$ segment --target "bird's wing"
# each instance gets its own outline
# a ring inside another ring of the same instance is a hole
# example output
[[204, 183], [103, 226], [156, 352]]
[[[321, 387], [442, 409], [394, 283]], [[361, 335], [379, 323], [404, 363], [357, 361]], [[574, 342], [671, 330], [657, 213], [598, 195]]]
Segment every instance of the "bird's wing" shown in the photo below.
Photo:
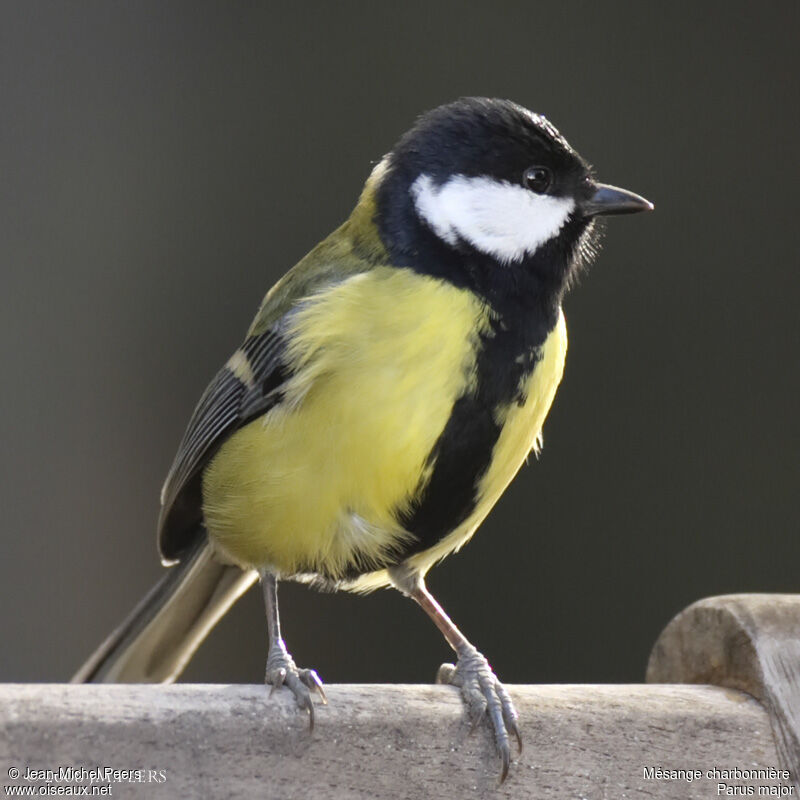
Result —
[[201, 533], [202, 511], [202, 470], [230, 433], [268, 410], [280, 401], [282, 386], [290, 376], [284, 363], [286, 319], [307, 297], [386, 262], [388, 257], [372, 221], [374, 207], [370, 177], [359, 202], [349, 219], [292, 268], [267, 294], [242, 346], [216, 376], [204, 393], [192, 417], [162, 491], [162, 505], [158, 528], [159, 548], [164, 562], [178, 561]]
[[202, 515], [201, 482], [202, 470], [230, 432], [266, 412], [280, 401], [282, 387], [287, 377], [283, 359], [285, 346], [280, 322], [262, 333], [251, 335], [217, 374], [204, 392], [191, 418], [163, 487], [161, 513], [159, 521], [159, 547], [162, 557], [168, 561], [179, 559], [198, 535]]

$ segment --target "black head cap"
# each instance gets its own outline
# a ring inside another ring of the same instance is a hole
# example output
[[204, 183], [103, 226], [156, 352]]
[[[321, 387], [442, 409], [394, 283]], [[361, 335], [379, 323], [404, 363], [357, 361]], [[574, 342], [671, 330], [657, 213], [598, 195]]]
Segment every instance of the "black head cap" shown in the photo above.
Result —
[[557, 183], [553, 187], [554, 193], [567, 188], [566, 183], [569, 178], [578, 181], [590, 174], [588, 166], [547, 119], [509, 100], [469, 97], [436, 108], [420, 116], [412, 128], [400, 138], [391, 154], [391, 163], [394, 170], [411, 180], [420, 174], [428, 174], [437, 182], [442, 182], [455, 175], [486, 176], [515, 183], [519, 183], [525, 170], [534, 164], [546, 166], [552, 170]]

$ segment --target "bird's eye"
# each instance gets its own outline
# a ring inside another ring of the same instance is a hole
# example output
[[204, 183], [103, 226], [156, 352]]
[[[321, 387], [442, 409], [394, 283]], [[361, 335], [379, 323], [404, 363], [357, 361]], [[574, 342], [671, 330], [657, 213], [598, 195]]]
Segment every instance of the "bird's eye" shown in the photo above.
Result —
[[552, 173], [548, 168], [539, 166], [527, 168], [523, 174], [523, 185], [528, 189], [536, 193], [541, 194], [545, 193], [552, 183]]

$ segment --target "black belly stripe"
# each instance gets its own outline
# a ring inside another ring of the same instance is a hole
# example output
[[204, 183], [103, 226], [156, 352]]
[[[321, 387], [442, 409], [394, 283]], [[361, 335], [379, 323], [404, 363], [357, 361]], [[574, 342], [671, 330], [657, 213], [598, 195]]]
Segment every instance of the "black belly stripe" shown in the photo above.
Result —
[[401, 525], [416, 538], [395, 556], [400, 560], [429, 549], [465, 521], [474, 510], [478, 501], [477, 489], [491, 462], [493, 451], [501, 432], [496, 412], [514, 403], [523, 404], [526, 398], [522, 395], [525, 380], [533, 371], [541, 356], [541, 346], [557, 321], [556, 312], [537, 319], [535, 325], [509, 326], [500, 319], [496, 319], [489, 333], [482, 337], [476, 359], [476, 389], [458, 398], [448, 421], [427, 461], [433, 468], [427, 483], [421, 487], [408, 512], [398, 514]]
[[524, 378], [532, 373], [540, 356], [540, 349], [557, 322], [561, 300], [568, 282], [580, 263], [582, 251], [590, 252], [592, 231], [589, 221], [581, 216], [570, 217], [559, 233], [517, 263], [501, 263], [464, 240], [446, 244], [420, 220], [409, 194], [406, 172], [391, 170], [379, 187], [376, 221], [393, 263], [402, 264], [424, 275], [447, 281], [480, 297], [495, 314], [491, 331], [481, 337], [477, 355], [477, 389], [456, 399], [450, 418], [427, 460], [433, 470], [427, 483], [419, 488], [408, 510], [395, 513], [399, 523], [417, 538], [393, 556], [398, 561], [430, 548], [464, 522], [477, 506], [477, 486], [488, 468], [501, 431], [495, 414], [515, 402], [523, 402]]

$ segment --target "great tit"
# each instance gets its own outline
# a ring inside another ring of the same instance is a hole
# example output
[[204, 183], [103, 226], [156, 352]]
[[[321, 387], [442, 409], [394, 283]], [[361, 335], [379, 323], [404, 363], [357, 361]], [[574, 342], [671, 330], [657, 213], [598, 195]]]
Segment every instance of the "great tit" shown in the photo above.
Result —
[[521, 744], [515, 707], [484, 656], [467, 640], [425, 588], [427, 570], [468, 541], [531, 452], [539, 450], [541, 429], [562, 376], [567, 345], [562, 301], [571, 281], [595, 251], [595, 217], [651, 210], [654, 206], [636, 194], [597, 182], [590, 167], [548, 120], [508, 100], [465, 98], [424, 113], [372, 171], [349, 218], [268, 291], [243, 342], [208, 386], [193, 414], [163, 488], [158, 533], [161, 557], [172, 569], [74, 677], [76, 681], [174, 681], [212, 626], [259, 577], [265, 598], [269, 636], [266, 683], [289, 689], [314, 721], [313, 692], [325, 701], [323, 686], [315, 671], [297, 668], [281, 637], [277, 598], [278, 580], [304, 581], [318, 587], [364, 592], [391, 585], [421, 605], [456, 653], [457, 663], [440, 667], [438, 681], [458, 686], [473, 719], [488, 716], [506, 776], [510, 759], [509, 734]]

